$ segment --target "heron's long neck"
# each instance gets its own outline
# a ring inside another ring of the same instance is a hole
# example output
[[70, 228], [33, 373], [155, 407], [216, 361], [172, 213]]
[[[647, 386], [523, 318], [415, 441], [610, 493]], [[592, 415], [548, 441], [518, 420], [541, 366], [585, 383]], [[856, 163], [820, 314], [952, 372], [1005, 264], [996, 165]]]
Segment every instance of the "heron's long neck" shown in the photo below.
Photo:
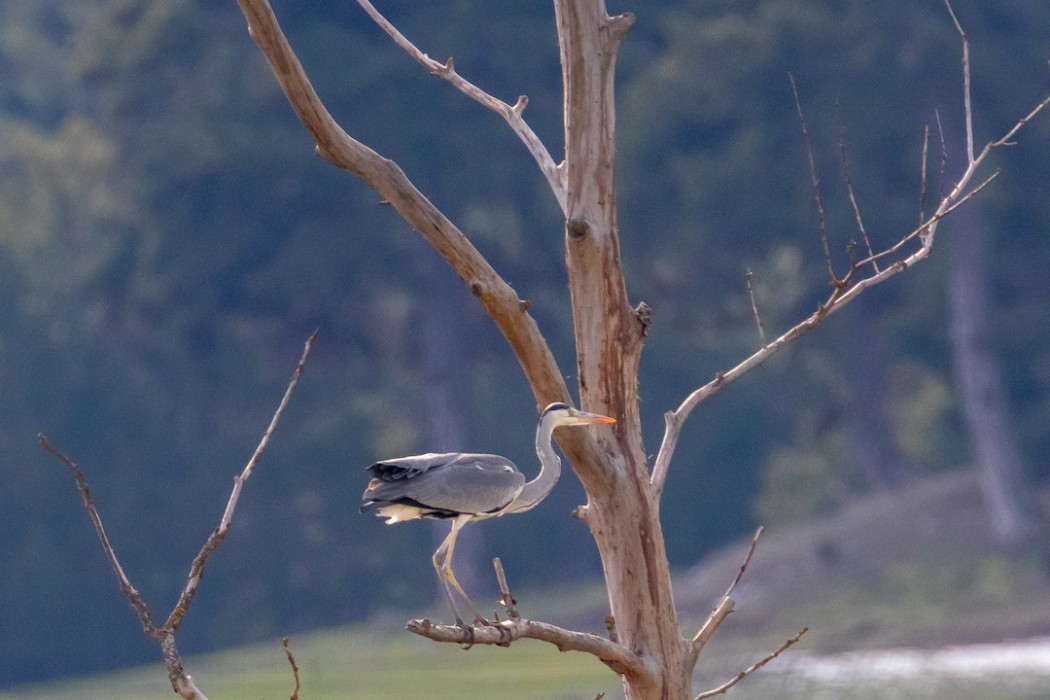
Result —
[[554, 450], [552, 444], [552, 433], [555, 426], [552, 417], [548, 415], [544, 417], [537, 429], [536, 438], [536, 451], [541, 464], [541, 469], [536, 478], [526, 483], [520, 493], [504, 512], [521, 512], [529, 510], [534, 507], [548, 495], [559, 478], [561, 469], [561, 462]]

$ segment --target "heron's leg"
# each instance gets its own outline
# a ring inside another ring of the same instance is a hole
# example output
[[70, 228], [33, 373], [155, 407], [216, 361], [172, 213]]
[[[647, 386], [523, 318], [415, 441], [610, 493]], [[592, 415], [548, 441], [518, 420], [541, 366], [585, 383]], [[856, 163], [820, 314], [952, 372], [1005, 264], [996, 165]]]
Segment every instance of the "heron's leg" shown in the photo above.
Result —
[[[478, 610], [455, 577], [452, 568], [452, 563], [457, 535], [459, 531], [466, 523], [470, 521], [472, 516], [468, 515], [460, 515], [453, 522], [450, 534], [442, 546], [447, 545], [447, 552], [439, 570], [439, 576], [443, 576], [444, 580], [454, 588], [461, 598], [468, 606], [474, 614], [476, 620], [484, 623], [485, 619]], [[435, 552], [435, 566], [437, 554]]]
[[457, 526], [458, 519], [453, 521], [451, 531], [432, 556], [432, 562], [443, 591], [453, 613], [457, 624], [463, 627], [464, 623], [458, 612], [445, 573], [445, 567], [450, 561], [451, 555], [458, 532], [462, 525]]

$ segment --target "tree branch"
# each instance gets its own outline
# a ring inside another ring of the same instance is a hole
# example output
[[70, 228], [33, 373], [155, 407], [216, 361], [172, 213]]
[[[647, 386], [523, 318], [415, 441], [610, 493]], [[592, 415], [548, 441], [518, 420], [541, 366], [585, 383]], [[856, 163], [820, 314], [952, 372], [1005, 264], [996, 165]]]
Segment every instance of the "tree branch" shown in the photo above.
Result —
[[253, 454], [241, 474], [234, 478], [234, 485], [226, 507], [218, 526], [209, 536], [192, 563], [187, 582], [176, 605], [165, 623], [165, 628], [175, 631], [179, 626], [195, 596], [208, 559], [213, 552], [222, 544], [232, 523], [232, 519], [243, 485], [250, 476], [261, 458], [276, 428], [282, 414], [305, 368], [305, 364], [317, 335], [318, 331], [314, 331], [305, 343], [305, 347], [277, 409]]
[[[882, 283], [927, 258], [932, 250], [936, 230], [941, 220], [976, 194], [998, 177], [998, 170], [975, 187], [968, 189], [977, 172], [993, 149], [1010, 144], [1016, 134], [1050, 104], [1049, 96], [1040, 102], [999, 139], [988, 142], [976, 157], [970, 157], [966, 168], [947, 195], [943, 196], [936, 210], [914, 230], [903, 236], [893, 245], [881, 252], [853, 262], [844, 278], [832, 281], [834, 288], [829, 298], [805, 319], [731, 369], [716, 373], [715, 378], [688, 395], [676, 410], [665, 413], [665, 432], [653, 466], [650, 489], [657, 498], [661, 494], [682, 426], [695, 407], [764, 362], [777, 352], [818, 326], [829, 316], [838, 311], [866, 290]], [[858, 279], [859, 268], [900, 252], [905, 245], [916, 238], [921, 242], [918, 249], [866, 277]], [[968, 133], [972, 133], [973, 114], [969, 93], [969, 65], [967, 52], [964, 62], [965, 108]], [[952, 16], [965, 43], [965, 36], [952, 11]]]
[[292, 652], [289, 646], [289, 639], [286, 637], [282, 639], [282, 644], [288, 661], [291, 667], [294, 681], [293, 689], [289, 700], [298, 700], [300, 687], [299, 668]]
[[[534, 393], [538, 411], [553, 401], [572, 402], [564, 378], [534, 319], [528, 312], [528, 306], [500, 276], [460, 230], [417, 189], [396, 163], [349, 136], [336, 122], [321, 101], [284, 34], [267, 0], [238, 0], [238, 4], [248, 22], [250, 35], [261, 50], [294, 111], [315, 141], [317, 153], [335, 165], [356, 175], [374, 190], [440, 254], [465, 283], [506, 338]], [[596, 453], [595, 440], [585, 431], [567, 431], [558, 437], [559, 444], [574, 463]]]
[[548, 183], [563, 213], [567, 212], [564, 176], [539, 138], [523, 119], [522, 114], [528, 102], [527, 96], [521, 96], [513, 106], [487, 93], [462, 77], [455, 69], [451, 58], [444, 64], [440, 63], [421, 51], [395, 27], [367, 0], [357, 0], [359, 4], [392, 39], [413, 58], [434, 75], [448, 82], [473, 100], [502, 116], [530, 152]]
[[[474, 626], [472, 640], [474, 644], [505, 646], [520, 639], [532, 639], [550, 643], [562, 651], [578, 651], [593, 655], [615, 672], [636, 682], [640, 679], [658, 677], [657, 670], [649, 667], [644, 659], [617, 643], [596, 635], [566, 629], [547, 623], [520, 618], [492, 624]], [[428, 619], [417, 619], [408, 621], [406, 627], [409, 631], [437, 642], [458, 644], [463, 642], [463, 630], [460, 626], [435, 624]]]
[[972, 111], [971, 77], [969, 59], [969, 43], [965, 32], [953, 9], [950, 0], [945, 0], [945, 4], [960, 38], [962, 46], [963, 84], [964, 94], [964, 109], [966, 117], [965, 122], [967, 163], [971, 164], [975, 161], [974, 150], [974, 141]]
[[788, 76], [793, 95], [807, 154], [813, 200], [818, 216], [820, 237], [827, 270], [831, 284], [837, 285], [839, 281], [835, 274], [831, 258], [825, 215], [812, 147], [794, 75], [789, 71]]
[[[877, 273], [879, 269], [869, 237], [864, 224], [859, 205], [856, 199], [849, 167], [844, 126], [840, 125], [839, 136], [840, 153], [843, 170], [843, 175], [847, 189], [848, 196], [859, 231], [865, 244], [868, 256], [872, 260], [873, 269]], [[925, 162], [922, 169], [925, 174]]]
[[929, 124], [927, 123], [924, 128], [923, 137], [923, 143], [921, 163], [920, 188], [919, 197], [919, 225], [921, 225], [925, 219], [925, 209], [926, 203], [927, 181], [928, 150], [929, 140]]
[[759, 334], [761, 346], [765, 346], [767, 344], [763, 322], [757, 306], [754, 290], [753, 279], [753, 274], [750, 269], [746, 269], [746, 274], [745, 276], [748, 295], [753, 316], [756, 323]]
[[117, 578], [120, 589], [140, 620], [143, 630], [147, 636], [156, 639], [160, 638], [158, 629], [152, 619], [147, 605], [142, 598], [139, 592], [131, 583], [121, 565], [111, 544], [91, 495], [82, 471], [76, 463], [51, 445], [45, 435], [41, 433], [37, 437], [41, 446], [65, 465], [72, 473], [84, 506], [99, 538], [107, 559]]
[[494, 557], [493, 563], [496, 574], [501, 596], [500, 603], [505, 609], [508, 619], [515, 620], [520, 619], [520, 614], [516, 608], [516, 601], [509, 589], [500, 557]]
[[72, 472], [80, 495], [123, 593], [138, 616], [146, 635], [159, 642], [169, 678], [175, 693], [187, 700], [209, 700], [196, 686], [191, 676], [185, 672], [175, 639], [175, 633], [194, 598], [208, 558], [221, 544], [231, 524], [234, 510], [243, 485], [258, 463], [303, 372], [317, 334], [316, 330], [307, 340], [301, 357], [267, 429], [242, 473], [234, 479], [234, 487], [218, 528], [211, 534], [193, 561], [185, 588], [163, 627], [156, 627], [148, 607], [135, 587], [131, 584], [119, 562], [105, 530], [81, 470], [65, 455], [51, 446], [46, 437], [40, 433], [38, 438], [42, 447], [60, 460]]
[[741, 580], [752, 558], [765, 527], [760, 526], [755, 532], [744, 561], [737, 575], [708, 617], [691, 641], [691, 653], [694, 665], [704, 646], [724, 620], [734, 611], [735, 602], [730, 596]]
[[803, 635], [808, 631], [808, 627], [804, 627], [796, 636], [788, 640], [775, 651], [743, 671], [739, 672], [733, 679], [717, 687], [701, 693], [696, 696], [695, 700], [701, 700], [725, 693], [731, 688], [744, 679], [777, 657], [800, 640]]

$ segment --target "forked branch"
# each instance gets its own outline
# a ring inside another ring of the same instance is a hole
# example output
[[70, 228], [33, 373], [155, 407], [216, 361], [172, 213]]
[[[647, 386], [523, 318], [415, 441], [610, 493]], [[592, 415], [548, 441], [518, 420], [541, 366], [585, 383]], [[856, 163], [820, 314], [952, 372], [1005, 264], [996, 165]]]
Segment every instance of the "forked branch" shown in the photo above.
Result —
[[[196, 686], [191, 676], [185, 672], [176, 644], [175, 633], [195, 596], [208, 559], [221, 544], [228, 532], [243, 485], [259, 462], [301, 376], [317, 334], [316, 330], [306, 342], [303, 352], [281, 400], [266, 431], [241, 474], [234, 478], [234, 486], [218, 527], [210, 535], [193, 561], [187, 581], [178, 601], [162, 627], [156, 627], [146, 603], [126, 575], [108, 537], [81, 470], [72, 460], [52, 446], [43, 434], [38, 436], [41, 446], [64, 464], [72, 472], [79, 493], [102, 545], [105, 554], [117, 578], [121, 590], [139, 618], [145, 634], [160, 644], [169, 679], [176, 694], [187, 700], [208, 700]], [[296, 688], [298, 688], [298, 672], [288, 652], [296, 677]]]
[[[1050, 95], [1040, 102], [1001, 137], [987, 143], [975, 157], [972, 148], [973, 115], [970, 95], [969, 56], [968, 41], [949, 3], [945, 0], [963, 42], [964, 106], [968, 143], [968, 166], [930, 216], [921, 221], [919, 226], [882, 251], [851, 262], [851, 267], [844, 277], [836, 279], [830, 269], [830, 258], [825, 254], [833, 281], [833, 290], [827, 299], [809, 316], [729, 370], [716, 373], [714, 379], [690, 393], [676, 409], [665, 413], [665, 429], [661, 445], [654, 462], [651, 478], [651, 490], [656, 498], [661, 494], [683, 423], [698, 405], [767, 360], [774, 354], [821, 324], [827, 317], [840, 310], [866, 290], [882, 283], [927, 258], [931, 252], [937, 228], [941, 220], [983, 189], [999, 175], [998, 170], [974, 187], [970, 187], [981, 166], [994, 148], [1010, 145], [1016, 134], [1050, 104]], [[918, 239], [918, 248], [905, 254], [904, 247]], [[866, 277], [860, 274], [863, 266], [872, 265], [874, 270]], [[816, 188], [816, 177], [811, 168], [812, 181]], [[880, 268], [875, 264], [880, 260], [885, 265]], [[925, 165], [926, 141], [924, 137], [924, 160]]]
[[548, 183], [563, 213], [567, 213], [565, 183], [563, 173], [554, 162], [549, 152], [522, 116], [528, 100], [523, 94], [513, 106], [491, 95], [465, 79], [456, 71], [451, 58], [445, 63], [438, 62], [420, 50], [395, 27], [367, 0], [357, 0], [359, 4], [370, 16], [402, 49], [434, 75], [448, 82], [473, 100], [502, 116], [530, 152]]
[[735, 602], [731, 596], [733, 592], [742, 579], [750, 563], [765, 527], [760, 526], [754, 534], [744, 561], [741, 566], [739, 572], [735, 578], [691, 641], [691, 653], [694, 665], [704, 646], [721, 624], [734, 610]]

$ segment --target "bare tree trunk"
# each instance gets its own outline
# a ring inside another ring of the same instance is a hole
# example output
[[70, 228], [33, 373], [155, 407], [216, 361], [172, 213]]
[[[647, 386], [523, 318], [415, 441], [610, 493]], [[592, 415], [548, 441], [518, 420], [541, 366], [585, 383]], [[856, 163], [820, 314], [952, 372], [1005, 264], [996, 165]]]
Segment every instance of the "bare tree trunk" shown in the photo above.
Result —
[[1030, 543], [1037, 530], [1035, 519], [1025, 499], [1023, 463], [1011, 426], [1006, 388], [1000, 367], [995, 358], [991, 327], [992, 316], [988, 258], [989, 254], [988, 236], [980, 224], [978, 204], [972, 204], [957, 216], [949, 289], [950, 334], [955, 373], [963, 416], [981, 479], [982, 489], [993, 535], [1000, 545], [1012, 551], [1023, 549]]
[[555, 2], [563, 71], [566, 156], [566, 245], [576, 336], [578, 378], [582, 406], [618, 417], [613, 436], [605, 432], [597, 439], [604, 458], [596, 469], [577, 469], [590, 499], [584, 516], [601, 554], [611, 610], [620, 644], [644, 656], [656, 672], [643, 678], [624, 678], [625, 696], [632, 700], [691, 697], [691, 658], [678, 626], [659, 515], [658, 500], [653, 494], [641, 435], [637, 391], [637, 370], [645, 327], [629, 306], [620, 264], [614, 174], [615, 153], [614, 68], [619, 43], [633, 22], [633, 16], [608, 17], [603, 2]]

